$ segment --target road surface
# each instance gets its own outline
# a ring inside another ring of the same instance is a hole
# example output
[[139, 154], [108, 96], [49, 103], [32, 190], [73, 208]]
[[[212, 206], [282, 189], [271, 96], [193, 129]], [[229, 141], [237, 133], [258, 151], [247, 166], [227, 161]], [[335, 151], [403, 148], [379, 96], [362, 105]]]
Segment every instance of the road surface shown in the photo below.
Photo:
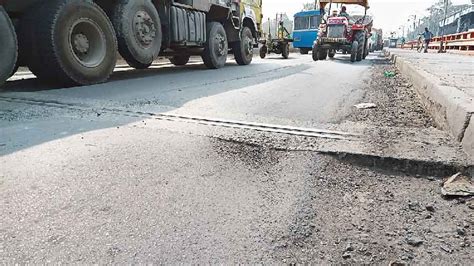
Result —
[[[0, 209], [2, 216], [0, 227], [0, 260], [6, 263], [265, 263], [430, 262], [467, 262], [473, 255], [470, 247], [474, 219], [468, 207], [456, 201], [446, 201], [439, 196], [438, 183], [427, 168], [450, 171], [451, 162], [463, 159], [459, 147], [445, 132], [436, 129], [403, 78], [383, 79], [383, 71], [394, 68], [375, 54], [364, 62], [353, 64], [341, 54], [334, 60], [313, 63], [311, 56], [293, 55], [287, 61], [274, 56], [265, 60], [255, 59], [253, 65], [242, 67], [231, 62], [223, 69], [207, 71], [198, 60], [185, 67], [174, 67], [161, 61], [145, 72], [119, 67], [109, 83], [79, 88], [55, 88], [40, 84], [27, 72], [20, 72], [0, 91]], [[394, 166], [379, 164], [370, 167], [360, 158], [384, 158]], [[400, 161], [407, 165], [407, 157], [422, 170], [419, 174], [413, 169], [399, 169], [394, 165]], [[372, 110], [358, 110], [353, 105], [370, 101], [379, 106]], [[397, 141], [405, 138], [413, 145], [400, 145]], [[440, 146], [444, 150], [441, 156], [435, 157]], [[436, 212], [426, 211], [426, 206], [432, 206]], [[340, 153], [350, 156], [333, 156]]]

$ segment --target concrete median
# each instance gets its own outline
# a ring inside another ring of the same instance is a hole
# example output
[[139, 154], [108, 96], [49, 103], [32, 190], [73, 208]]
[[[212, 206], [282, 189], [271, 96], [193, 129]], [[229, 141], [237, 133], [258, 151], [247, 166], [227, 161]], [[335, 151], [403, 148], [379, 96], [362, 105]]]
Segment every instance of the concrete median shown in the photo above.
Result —
[[472, 58], [458, 55], [434, 54], [421, 54], [414, 52], [395, 49], [385, 53], [390, 55], [391, 59], [403, 75], [410, 79], [415, 87], [424, 105], [438, 126], [443, 129], [450, 132], [462, 145], [466, 153], [470, 156], [471, 160], [474, 158], [474, 118], [473, 120], [474, 107], [473, 96], [474, 92], [473, 83], [473, 63]]

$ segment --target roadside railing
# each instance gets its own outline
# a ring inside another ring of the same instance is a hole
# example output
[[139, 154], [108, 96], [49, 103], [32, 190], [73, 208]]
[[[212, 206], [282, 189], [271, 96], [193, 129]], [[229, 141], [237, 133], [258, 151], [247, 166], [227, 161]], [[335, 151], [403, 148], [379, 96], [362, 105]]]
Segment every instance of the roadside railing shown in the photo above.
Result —
[[[437, 36], [433, 38], [428, 47], [431, 50], [451, 52], [461, 53], [474, 54], [474, 29], [470, 30], [470, 31], [442, 36]], [[418, 45], [419, 45], [417, 40], [413, 40], [415, 41], [410, 41], [406, 43], [400, 48], [407, 49], [417, 49]], [[439, 48], [442, 46], [442, 49]]]

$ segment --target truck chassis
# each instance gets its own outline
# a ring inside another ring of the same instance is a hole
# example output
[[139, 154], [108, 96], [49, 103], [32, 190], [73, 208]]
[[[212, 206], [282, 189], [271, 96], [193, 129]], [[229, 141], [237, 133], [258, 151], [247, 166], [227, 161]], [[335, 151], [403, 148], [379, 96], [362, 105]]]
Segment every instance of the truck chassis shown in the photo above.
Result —
[[131, 67], [142, 69], [149, 67], [158, 56], [167, 56], [174, 65], [186, 65], [191, 55], [200, 55], [208, 68], [214, 69], [224, 67], [229, 52], [233, 53], [239, 66], [251, 64], [254, 48], [261, 34], [261, 1], [252, 6], [248, 1], [230, 0], [47, 0], [0, 0], [0, 32], [1, 58], [7, 58], [0, 68], [0, 84], [4, 82], [18, 66], [26, 66], [40, 79], [46, 82], [66, 86], [95, 84], [105, 82], [114, 70], [118, 51]]

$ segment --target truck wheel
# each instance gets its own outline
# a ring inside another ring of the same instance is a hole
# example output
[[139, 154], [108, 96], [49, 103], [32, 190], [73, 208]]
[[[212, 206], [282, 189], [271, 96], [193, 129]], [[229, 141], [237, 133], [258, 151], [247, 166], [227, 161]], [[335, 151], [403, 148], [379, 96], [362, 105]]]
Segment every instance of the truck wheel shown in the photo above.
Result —
[[248, 65], [252, 62], [253, 56], [253, 38], [252, 31], [247, 27], [243, 27], [241, 34], [241, 40], [232, 44], [232, 48], [236, 62], [240, 65]]
[[26, 46], [22, 51], [27, 52], [27, 64], [31, 71], [39, 78], [48, 82], [64, 85], [87, 85], [105, 82], [114, 70], [117, 57], [117, 43], [113, 26], [102, 9], [90, 0], [51, 0], [49, 1], [42, 1], [28, 11], [21, 24], [22, 43]]
[[290, 50], [289, 43], [283, 43], [282, 46], [282, 55], [284, 59], [288, 59], [289, 58]]
[[268, 50], [267, 46], [265, 45], [263, 45], [260, 49], [259, 54], [260, 52], [260, 58], [263, 59], [266, 57]]
[[189, 61], [190, 57], [189, 55], [176, 55], [169, 59], [171, 63], [175, 65], [176, 66], [182, 66], [186, 65]]
[[363, 31], [358, 31], [356, 34], [356, 39], [358, 43], [358, 47], [357, 52], [356, 61], [361, 61], [363, 57], [365, 44], [365, 35]]
[[120, 0], [115, 6], [112, 15], [112, 21], [117, 35], [118, 47], [120, 53], [129, 65], [137, 69], [144, 69], [149, 67], [158, 56], [161, 48], [162, 40], [161, 22], [157, 11], [151, 0]]
[[220, 68], [224, 66], [226, 62], [228, 53], [228, 45], [226, 33], [224, 28], [222, 24], [217, 22], [209, 22], [207, 28], [207, 33], [208, 39], [206, 42], [205, 47], [202, 56], [205, 66], [211, 69], [216, 69]]
[[12, 74], [16, 65], [18, 53], [18, 49], [17, 40], [14, 27], [10, 19], [2, 6], [0, 6], [0, 56], [1, 60], [0, 67], [0, 85], [2, 85]]
[[300, 49], [300, 54], [305, 55], [307, 55], [309, 53], [309, 49], [307, 48], [300, 48], [299, 51]]
[[355, 62], [356, 60], [359, 44], [357, 40], [356, 40], [352, 43], [351, 50], [351, 56], [350, 58], [351, 62]]

